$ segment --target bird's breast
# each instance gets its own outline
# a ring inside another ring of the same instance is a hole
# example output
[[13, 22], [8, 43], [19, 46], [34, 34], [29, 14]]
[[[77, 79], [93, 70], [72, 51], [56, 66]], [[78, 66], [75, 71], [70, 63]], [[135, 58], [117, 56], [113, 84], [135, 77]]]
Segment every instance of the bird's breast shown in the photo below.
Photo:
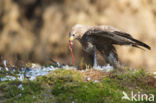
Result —
[[82, 43], [83, 49], [84, 51], [90, 54], [92, 54], [94, 49], [93, 48], [93, 44], [89, 42], [87, 42], [87, 43], [83, 45]]

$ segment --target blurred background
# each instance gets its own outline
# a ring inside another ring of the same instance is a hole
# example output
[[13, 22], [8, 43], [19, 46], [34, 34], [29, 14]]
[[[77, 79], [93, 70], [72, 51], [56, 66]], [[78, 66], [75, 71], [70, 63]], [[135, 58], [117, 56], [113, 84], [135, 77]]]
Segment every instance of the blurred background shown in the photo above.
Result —
[[[130, 33], [134, 37], [146, 43], [151, 46], [152, 50], [151, 51], [145, 50], [145, 51], [138, 49], [126, 46], [127, 47], [121, 46], [122, 47], [117, 46], [117, 50], [122, 63], [135, 68], [139, 67], [144, 68], [151, 72], [156, 71], [156, 47], [155, 49], [156, 41], [156, 0], [73, 0], [12, 0], [0, 0], [0, 49], [1, 61], [6, 58], [10, 63], [14, 64], [20, 61], [26, 62], [49, 63], [49, 57], [55, 59], [55, 60], [65, 64], [67, 63], [71, 63], [71, 58], [69, 50], [68, 41], [68, 34], [72, 26], [76, 24], [95, 25], [100, 25], [104, 24], [107, 25], [111, 25], [123, 31]], [[81, 60], [82, 54], [80, 43], [76, 42], [74, 48], [74, 52], [76, 57], [76, 61], [77, 65]]]

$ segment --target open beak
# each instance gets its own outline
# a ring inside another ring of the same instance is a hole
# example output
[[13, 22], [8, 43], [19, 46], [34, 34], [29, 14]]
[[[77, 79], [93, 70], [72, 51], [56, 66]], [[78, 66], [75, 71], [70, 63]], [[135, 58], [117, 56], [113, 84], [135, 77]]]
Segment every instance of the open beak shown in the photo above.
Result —
[[72, 58], [72, 63], [74, 66], [74, 55], [72, 49], [73, 42], [72, 44], [73, 37], [70, 37], [69, 40], [70, 50]]

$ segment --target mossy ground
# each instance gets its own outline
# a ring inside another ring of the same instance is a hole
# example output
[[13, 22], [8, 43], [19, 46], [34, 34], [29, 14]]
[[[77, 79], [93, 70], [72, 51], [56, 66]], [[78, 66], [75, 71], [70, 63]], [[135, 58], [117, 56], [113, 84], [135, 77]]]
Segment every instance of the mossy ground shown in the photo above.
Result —
[[[122, 72], [116, 71], [117, 72], [107, 73], [100, 71], [92, 70], [87, 70], [83, 72], [81, 72], [77, 70], [66, 70], [62, 69], [60, 70], [53, 71], [48, 75], [43, 77], [39, 77], [38, 79], [33, 81], [25, 80], [21, 82], [22, 81], [10, 81], [0, 82], [0, 102], [9, 103], [72, 103], [74, 100], [74, 103], [134, 103], [131, 101], [127, 100], [123, 100], [121, 99], [123, 95], [122, 92], [125, 91], [129, 96], [131, 91], [137, 92], [139, 91], [143, 93], [152, 94], [156, 95], [156, 81], [153, 77], [153, 76], [149, 74], [142, 70], [138, 70], [134, 72], [134, 70], [126, 70]], [[24, 91], [23, 89], [17, 87], [22, 84]], [[88, 77], [92, 79], [88, 80], [87, 79]], [[95, 80], [99, 80], [96, 83]], [[143, 101], [143, 103], [147, 102]], [[140, 102], [135, 102], [138, 103]]]

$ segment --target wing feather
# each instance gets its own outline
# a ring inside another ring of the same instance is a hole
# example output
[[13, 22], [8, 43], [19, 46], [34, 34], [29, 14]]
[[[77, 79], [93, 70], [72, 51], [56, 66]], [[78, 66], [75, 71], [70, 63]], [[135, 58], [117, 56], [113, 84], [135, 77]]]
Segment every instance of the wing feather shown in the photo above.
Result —
[[86, 32], [85, 33], [83, 36], [83, 37], [90, 36], [94, 37], [99, 36], [106, 39], [111, 40], [115, 41], [114, 42], [114, 44], [123, 45], [131, 45], [135, 47], [138, 47], [139, 49], [139, 45], [140, 46], [144, 47], [150, 50], [151, 48], [151, 47], [144, 43], [140, 41], [133, 38], [130, 34], [123, 32], [114, 30], [114, 31], [112, 30], [110, 31], [106, 29], [104, 30], [95, 29], [91, 29]]

